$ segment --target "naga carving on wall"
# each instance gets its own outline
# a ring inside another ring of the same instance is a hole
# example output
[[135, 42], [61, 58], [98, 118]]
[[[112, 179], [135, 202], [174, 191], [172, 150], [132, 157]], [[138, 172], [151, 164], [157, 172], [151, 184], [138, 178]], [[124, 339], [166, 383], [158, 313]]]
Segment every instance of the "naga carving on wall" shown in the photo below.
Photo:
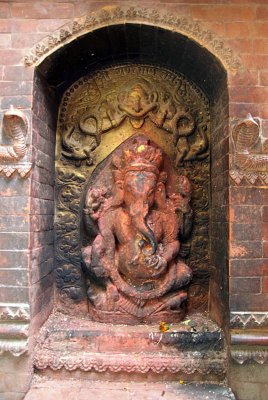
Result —
[[6, 135], [12, 142], [12, 144], [0, 145], [0, 171], [4, 176], [8, 177], [12, 176], [14, 172], [18, 172], [21, 177], [25, 177], [31, 168], [31, 164], [23, 162], [25, 163], [18, 164], [19, 161], [23, 159], [27, 152], [26, 137], [28, 129], [28, 122], [25, 114], [21, 110], [15, 109], [12, 105], [10, 109], [5, 112], [3, 118], [3, 131]]
[[232, 135], [234, 147], [233, 168], [230, 172], [230, 176], [235, 183], [238, 184], [264, 185], [268, 184], [268, 140], [263, 136], [260, 121], [258, 118], [253, 118], [250, 113], [244, 118], [239, 120], [233, 128]]
[[201, 309], [206, 308], [209, 273], [208, 203], [209, 195], [209, 131], [210, 127], [208, 101], [199, 88], [182, 76], [160, 68], [142, 65], [113, 67], [82, 78], [73, 84], [64, 94], [59, 113], [56, 158], [57, 188], [56, 231], [56, 278], [60, 296], [68, 310], [74, 303], [85, 304], [91, 318], [99, 321], [125, 323], [150, 322], [162, 320], [177, 321], [183, 317], [189, 284], [190, 308]]
[[268, 140], [264, 140], [262, 145], [262, 149], [258, 149], [258, 142], [261, 142], [260, 133], [260, 127], [257, 121], [252, 118], [251, 114], [248, 114], [246, 118], [242, 120], [237, 123], [233, 130], [233, 137], [235, 145], [235, 163], [238, 168], [247, 172], [263, 172], [267, 173], [268, 167]]

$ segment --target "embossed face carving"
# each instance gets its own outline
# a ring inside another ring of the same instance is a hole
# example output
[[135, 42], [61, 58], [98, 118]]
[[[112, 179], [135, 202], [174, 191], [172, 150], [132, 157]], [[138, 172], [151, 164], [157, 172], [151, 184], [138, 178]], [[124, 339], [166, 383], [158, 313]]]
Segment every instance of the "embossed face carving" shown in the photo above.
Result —
[[118, 97], [119, 103], [119, 107], [122, 111], [126, 112], [129, 116], [139, 118], [144, 117], [147, 113], [155, 108], [157, 104], [157, 95], [155, 92], [149, 93], [144, 89], [142, 85], [138, 84], [134, 86], [128, 91], [122, 92]]
[[129, 207], [133, 206], [134, 202], [137, 206], [139, 205], [146, 208], [152, 206], [154, 202], [155, 198], [155, 193], [157, 182], [157, 177], [155, 173], [149, 171], [143, 170], [145, 171], [129, 171], [125, 174], [123, 186], [124, 196], [124, 200], [125, 204]]
[[127, 211], [132, 217], [145, 218], [150, 208], [154, 204], [156, 191], [158, 183], [161, 166], [163, 159], [161, 150], [151, 145], [149, 140], [144, 137], [138, 139], [134, 139], [132, 147], [124, 150], [121, 160], [119, 162], [118, 166], [120, 173], [116, 180], [119, 185], [122, 200], [128, 210]]

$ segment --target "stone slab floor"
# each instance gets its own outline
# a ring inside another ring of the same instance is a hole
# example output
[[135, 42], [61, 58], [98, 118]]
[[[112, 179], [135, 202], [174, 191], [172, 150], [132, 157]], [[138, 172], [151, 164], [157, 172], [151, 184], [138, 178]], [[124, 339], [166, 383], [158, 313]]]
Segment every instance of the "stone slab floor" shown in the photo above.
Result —
[[235, 398], [229, 389], [218, 385], [210, 384], [181, 384], [176, 382], [168, 383], [134, 382], [115, 382], [70, 380], [66, 381], [62, 380], [46, 380], [33, 383], [31, 388], [24, 400], [108, 400], [235, 400]]

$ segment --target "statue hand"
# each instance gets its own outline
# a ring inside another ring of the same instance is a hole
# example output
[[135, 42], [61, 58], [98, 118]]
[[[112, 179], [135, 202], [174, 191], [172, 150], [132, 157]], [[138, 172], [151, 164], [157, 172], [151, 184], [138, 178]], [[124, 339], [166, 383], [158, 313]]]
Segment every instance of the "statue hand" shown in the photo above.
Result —
[[118, 301], [119, 299], [119, 294], [117, 288], [112, 283], [108, 283], [107, 286], [107, 295], [108, 299], [114, 302]]
[[170, 197], [170, 201], [171, 200], [176, 211], [181, 211], [182, 213], [186, 213], [190, 211], [190, 203], [189, 205], [190, 198], [187, 196], [182, 195], [184, 194], [177, 194], [173, 193]]
[[134, 256], [129, 262], [128, 260], [128, 264], [132, 266], [136, 266], [139, 265], [140, 255], [138, 255]]
[[82, 248], [82, 256], [84, 260], [85, 265], [89, 268], [91, 263], [91, 256], [92, 250], [92, 246], [89, 246]]
[[157, 270], [166, 268], [167, 264], [167, 262], [165, 258], [161, 256], [157, 255], [153, 255], [153, 256], [145, 258], [144, 262], [147, 267], [151, 267]]

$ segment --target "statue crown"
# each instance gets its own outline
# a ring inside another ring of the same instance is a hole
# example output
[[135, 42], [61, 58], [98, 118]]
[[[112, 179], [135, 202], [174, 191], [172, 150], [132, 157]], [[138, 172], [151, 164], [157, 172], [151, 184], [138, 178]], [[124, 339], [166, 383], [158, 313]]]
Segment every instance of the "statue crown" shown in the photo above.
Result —
[[159, 174], [163, 160], [162, 151], [151, 143], [149, 139], [140, 137], [134, 139], [132, 147], [125, 150], [123, 150], [122, 165], [122, 169], [125, 173], [130, 170], [148, 170]]

